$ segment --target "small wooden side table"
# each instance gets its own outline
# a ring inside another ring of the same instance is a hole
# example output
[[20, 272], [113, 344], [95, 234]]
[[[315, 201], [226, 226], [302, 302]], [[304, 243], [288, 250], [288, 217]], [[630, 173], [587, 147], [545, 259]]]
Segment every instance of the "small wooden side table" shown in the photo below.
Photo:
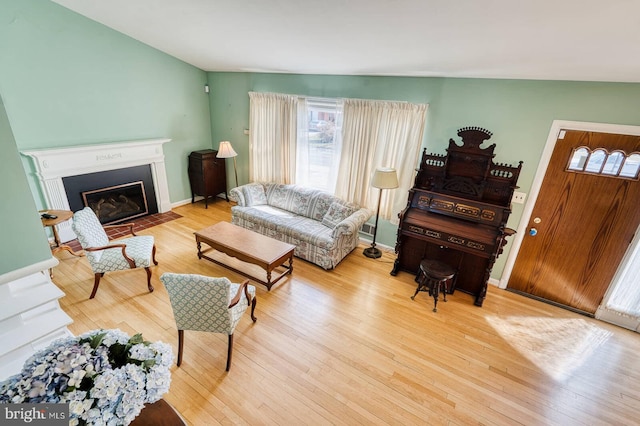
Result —
[[161, 399], [154, 403], [146, 405], [141, 412], [130, 424], [130, 426], [185, 426], [186, 424], [181, 415], [168, 403], [163, 399]]
[[51, 246], [52, 254], [56, 253], [63, 250], [67, 251], [73, 255], [80, 257], [84, 255], [83, 253], [76, 253], [69, 245], [61, 244], [56, 226], [61, 223], [65, 222], [73, 217], [73, 212], [65, 210], [40, 210], [40, 214], [46, 213], [57, 216], [55, 219], [46, 219], [41, 217], [42, 225], [45, 227], [51, 227], [52, 229], [54, 240], [54, 245]]

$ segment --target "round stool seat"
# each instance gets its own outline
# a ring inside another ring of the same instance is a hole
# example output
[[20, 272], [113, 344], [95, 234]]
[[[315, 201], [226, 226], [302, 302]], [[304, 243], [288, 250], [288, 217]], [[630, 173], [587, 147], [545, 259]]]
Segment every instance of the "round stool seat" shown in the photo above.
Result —
[[420, 270], [425, 274], [431, 278], [437, 280], [447, 280], [451, 279], [455, 276], [456, 272], [454, 268], [449, 265], [439, 261], [433, 260], [422, 260], [420, 264]]
[[[418, 274], [416, 278], [418, 286], [414, 294], [410, 299], [414, 300], [419, 291], [428, 291], [429, 295], [434, 297], [434, 306], [433, 311], [437, 313], [437, 304], [440, 291], [443, 293], [443, 301], [447, 301], [446, 296], [447, 292], [452, 293], [455, 286], [455, 281], [457, 273], [456, 269], [445, 263], [435, 260], [426, 259], [421, 261]], [[447, 283], [452, 280], [452, 285], [448, 288]]]

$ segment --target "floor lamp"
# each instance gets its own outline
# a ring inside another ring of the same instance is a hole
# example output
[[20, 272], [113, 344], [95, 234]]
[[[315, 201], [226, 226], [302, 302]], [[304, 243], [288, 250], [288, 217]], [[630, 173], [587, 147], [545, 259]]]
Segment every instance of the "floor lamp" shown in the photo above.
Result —
[[382, 254], [380, 250], [376, 248], [376, 238], [381, 200], [382, 192], [383, 189], [392, 189], [398, 187], [398, 182], [396, 170], [392, 168], [377, 168], [371, 180], [371, 186], [375, 188], [379, 188], [379, 194], [373, 239], [372, 245], [364, 250], [363, 253], [367, 258], [380, 258]]
[[237, 173], [236, 158], [237, 154], [231, 145], [229, 141], [221, 141], [219, 145], [219, 149], [216, 157], [225, 159], [228, 158], [233, 158], [235, 178], [236, 183], [236, 187], [238, 187], [238, 180]]

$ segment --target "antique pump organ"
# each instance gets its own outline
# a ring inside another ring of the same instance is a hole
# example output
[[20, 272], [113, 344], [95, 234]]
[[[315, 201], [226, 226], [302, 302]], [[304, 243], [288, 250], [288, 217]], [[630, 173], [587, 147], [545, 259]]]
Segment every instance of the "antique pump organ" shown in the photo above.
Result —
[[434, 259], [448, 264], [457, 270], [456, 288], [475, 297], [475, 305], [482, 306], [487, 290], [487, 284], [492, 268], [506, 241], [515, 232], [505, 226], [511, 211], [511, 201], [522, 166], [521, 160], [517, 167], [493, 162], [495, 144], [483, 148], [479, 147], [493, 135], [487, 130], [476, 127], [467, 127], [459, 130], [457, 134], [462, 138], [462, 146], [450, 139], [446, 155], [429, 154], [424, 150], [413, 188], [409, 190], [407, 207], [398, 215], [400, 220], [395, 249], [397, 255], [391, 275], [396, 275], [400, 270], [416, 274], [423, 259]]

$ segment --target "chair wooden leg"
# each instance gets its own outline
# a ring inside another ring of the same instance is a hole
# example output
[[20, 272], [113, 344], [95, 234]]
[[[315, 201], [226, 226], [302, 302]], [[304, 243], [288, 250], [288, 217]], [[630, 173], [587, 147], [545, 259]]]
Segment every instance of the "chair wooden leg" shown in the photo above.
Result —
[[158, 265], [158, 263], [155, 257], [156, 253], [156, 247], [154, 244], [152, 251], [152, 260], [155, 265]]
[[184, 330], [178, 330], [178, 341], [179, 339], [178, 345], [178, 349], [177, 366], [180, 366], [182, 361], [182, 357], [184, 340]]
[[252, 321], [256, 323], [257, 319], [254, 314], [255, 309], [257, 302], [257, 298], [255, 297], [253, 297], [251, 307], [251, 311], [250, 313]]
[[103, 273], [95, 273], [94, 280], [94, 286], [92, 292], [90, 296], [90, 299], [93, 299], [95, 296], [97, 292], [99, 285], [101, 277], [105, 274]]
[[151, 280], [152, 272], [149, 267], [146, 267], [145, 269], [147, 276], [147, 280], [149, 293], [154, 291], [154, 287], [151, 284]]
[[230, 334], [228, 340], [228, 354], [227, 359], [226, 370], [227, 372], [231, 369], [230, 368], [232, 356], [233, 344], [233, 334]]

